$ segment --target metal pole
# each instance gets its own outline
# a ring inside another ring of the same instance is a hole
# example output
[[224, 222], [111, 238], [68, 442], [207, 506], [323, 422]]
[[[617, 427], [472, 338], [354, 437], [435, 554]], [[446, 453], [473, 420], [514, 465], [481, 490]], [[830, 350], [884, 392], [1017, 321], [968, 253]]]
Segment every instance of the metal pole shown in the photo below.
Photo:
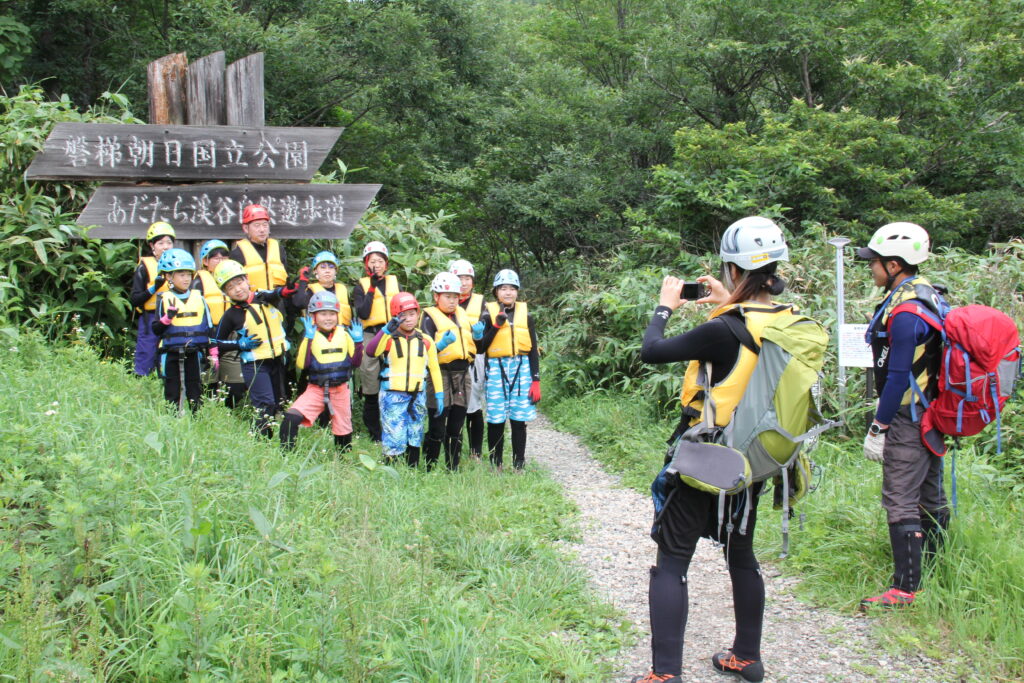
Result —
[[[852, 240], [844, 237], [834, 237], [827, 242], [836, 249], [836, 327], [837, 349], [845, 320], [844, 275], [844, 263], [843, 252], [844, 248]], [[840, 410], [845, 409], [846, 399], [846, 376], [845, 367], [840, 360], [837, 352], [838, 378], [840, 401]]]

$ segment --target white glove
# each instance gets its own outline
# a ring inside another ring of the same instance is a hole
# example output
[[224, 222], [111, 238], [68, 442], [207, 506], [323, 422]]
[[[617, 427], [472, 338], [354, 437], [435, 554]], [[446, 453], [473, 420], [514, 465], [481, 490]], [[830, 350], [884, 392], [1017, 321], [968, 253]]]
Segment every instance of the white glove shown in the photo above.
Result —
[[869, 432], [864, 439], [863, 450], [864, 457], [873, 462], [882, 463], [886, 437], [884, 433], [878, 435], [874, 435]]

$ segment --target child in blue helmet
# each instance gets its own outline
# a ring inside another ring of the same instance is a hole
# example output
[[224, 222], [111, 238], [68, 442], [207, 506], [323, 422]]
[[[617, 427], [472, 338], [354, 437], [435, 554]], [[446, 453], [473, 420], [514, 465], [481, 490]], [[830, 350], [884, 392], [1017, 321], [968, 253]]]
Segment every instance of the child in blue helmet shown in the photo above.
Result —
[[202, 385], [202, 358], [210, 343], [212, 324], [209, 310], [202, 294], [190, 287], [197, 267], [191, 253], [181, 249], [169, 249], [162, 254], [158, 264], [158, 272], [168, 282], [168, 291], [161, 294], [157, 304], [155, 319], [152, 324], [152, 331], [159, 339], [160, 369], [164, 384], [165, 398], [183, 411], [187, 400], [194, 413], [201, 403]]
[[525, 467], [526, 423], [535, 419], [537, 413], [535, 405], [541, 399], [538, 345], [534, 321], [528, 312], [526, 303], [518, 301], [520, 282], [516, 271], [505, 269], [497, 274], [492, 285], [496, 302], [488, 302], [480, 319], [484, 324], [483, 338], [476, 342], [478, 352], [486, 352], [486, 403], [485, 418], [488, 425], [487, 433], [491, 462], [498, 468], [502, 468], [505, 421], [510, 423], [512, 438], [513, 466], [518, 471]]
[[352, 317], [352, 311], [347, 287], [336, 281], [338, 268], [338, 260], [332, 251], [321, 251], [314, 256], [310, 266], [301, 268], [296, 285], [297, 289], [292, 298], [292, 303], [295, 308], [301, 310], [307, 309], [311, 297], [318, 292], [327, 291], [334, 294], [339, 304], [338, 324], [347, 327], [351, 325]]

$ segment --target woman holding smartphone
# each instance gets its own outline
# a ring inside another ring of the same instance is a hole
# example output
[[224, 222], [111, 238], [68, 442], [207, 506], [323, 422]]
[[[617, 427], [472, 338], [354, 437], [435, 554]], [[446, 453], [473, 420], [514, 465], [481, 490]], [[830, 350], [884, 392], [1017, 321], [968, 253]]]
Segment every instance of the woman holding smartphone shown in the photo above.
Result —
[[[786, 283], [775, 274], [779, 261], [788, 260], [788, 249], [781, 229], [768, 218], [753, 216], [734, 222], [724, 233], [721, 245], [721, 280], [706, 275], [696, 279], [708, 288], [706, 295], [693, 303], [715, 305], [707, 321], [682, 334], [667, 338], [663, 334], [671, 314], [688, 300], [682, 298], [683, 281], [674, 277], [664, 278], [657, 305], [643, 338], [641, 361], [656, 364], [690, 361], [682, 388], [682, 415], [673, 442], [692, 426], [701, 423], [706, 396], [697, 379], [697, 370], [710, 364], [710, 392], [716, 408], [716, 424], [724, 429], [746, 387], [757, 358], [751, 363], [723, 316], [739, 315], [755, 338], [778, 310], [771, 297], [782, 292]], [[652, 671], [633, 679], [634, 683], [681, 681], [683, 641], [688, 611], [687, 571], [699, 538], [706, 537], [722, 543], [732, 584], [736, 629], [732, 649], [715, 654], [710, 660], [716, 671], [750, 682], [762, 681], [763, 669], [760, 650], [764, 605], [764, 583], [752, 548], [757, 505], [750, 510], [746, 534], [740, 534], [736, 525], [719, 526], [719, 496], [690, 486], [664, 470], [655, 483], [670, 490], [650, 534], [658, 546], [657, 563], [650, 571], [649, 599], [652, 640]], [[743, 512], [747, 496], [758, 496], [761, 482], [735, 495], [727, 496], [725, 514], [732, 518]]]

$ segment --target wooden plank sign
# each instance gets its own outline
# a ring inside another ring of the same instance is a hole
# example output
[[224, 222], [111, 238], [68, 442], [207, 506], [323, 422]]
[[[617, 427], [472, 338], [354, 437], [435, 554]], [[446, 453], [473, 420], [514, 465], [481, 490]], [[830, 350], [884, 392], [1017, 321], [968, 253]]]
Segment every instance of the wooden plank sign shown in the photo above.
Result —
[[308, 238], [344, 239], [349, 235], [380, 188], [380, 184], [267, 184], [247, 185], [204, 184], [183, 186], [141, 186], [103, 185], [93, 195], [77, 222], [84, 226], [98, 225], [89, 232], [89, 237], [105, 239], [127, 239], [143, 237], [149, 224], [165, 220], [175, 227], [178, 239], [241, 238], [241, 212], [248, 203], [259, 203], [270, 211], [272, 236], [283, 239]]
[[250, 182], [271, 181], [310, 181], [342, 132], [342, 128], [310, 127], [297, 128], [281, 127], [246, 128], [225, 126], [206, 127], [141, 124], [58, 123], [25, 173], [28, 180], [87, 180], [98, 179], [121, 180], [188, 181], [233, 180]]

